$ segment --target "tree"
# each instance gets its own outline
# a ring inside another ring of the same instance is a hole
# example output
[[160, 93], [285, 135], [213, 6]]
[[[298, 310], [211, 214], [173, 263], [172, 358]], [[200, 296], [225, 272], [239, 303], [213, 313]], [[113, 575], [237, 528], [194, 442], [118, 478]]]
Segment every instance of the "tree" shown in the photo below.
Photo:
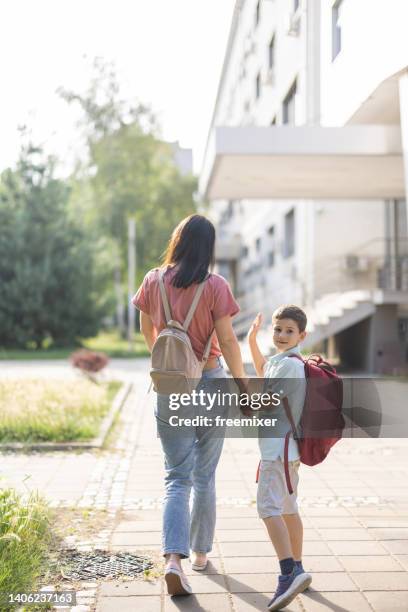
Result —
[[182, 176], [176, 167], [172, 147], [160, 138], [158, 126], [151, 110], [142, 104], [124, 101], [121, 97], [114, 66], [96, 58], [94, 65], [95, 75], [84, 95], [61, 89], [59, 94], [69, 103], [78, 103], [83, 111], [82, 129], [86, 139], [88, 155], [87, 163], [79, 165], [74, 188], [71, 197], [71, 205], [85, 219], [89, 229], [95, 236], [107, 236], [112, 248], [111, 256], [115, 263], [114, 282], [118, 298], [117, 317], [123, 332], [125, 283], [127, 263], [127, 222], [130, 215], [137, 220], [137, 245], [138, 281], [147, 269], [156, 265], [174, 226], [185, 216], [195, 211], [194, 193], [197, 187], [196, 178]]
[[110, 306], [105, 297], [106, 271], [96, 267], [96, 255], [104, 245], [89, 243], [81, 226], [70, 217], [68, 208], [69, 190], [67, 184], [54, 178], [55, 159], [44, 157], [42, 150], [31, 145], [23, 146], [16, 169], [7, 169], [0, 178], [0, 281], [2, 289], [0, 295], [0, 345], [7, 347], [42, 347], [45, 340], [57, 346], [69, 346], [79, 342], [80, 338], [90, 337], [97, 333], [102, 319]]

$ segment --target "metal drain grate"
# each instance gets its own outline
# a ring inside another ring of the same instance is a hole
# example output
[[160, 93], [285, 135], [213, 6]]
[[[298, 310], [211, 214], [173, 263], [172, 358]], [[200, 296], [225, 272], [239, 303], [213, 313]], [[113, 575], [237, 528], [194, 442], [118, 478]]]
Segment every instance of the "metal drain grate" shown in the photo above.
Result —
[[69, 549], [64, 552], [63, 563], [65, 567], [62, 571], [64, 578], [72, 580], [87, 580], [101, 578], [117, 578], [121, 576], [131, 577], [141, 573], [145, 570], [153, 567], [153, 563], [149, 558], [126, 553], [119, 553], [115, 554], [101, 550], [96, 550], [88, 552], [81, 552], [74, 549]]

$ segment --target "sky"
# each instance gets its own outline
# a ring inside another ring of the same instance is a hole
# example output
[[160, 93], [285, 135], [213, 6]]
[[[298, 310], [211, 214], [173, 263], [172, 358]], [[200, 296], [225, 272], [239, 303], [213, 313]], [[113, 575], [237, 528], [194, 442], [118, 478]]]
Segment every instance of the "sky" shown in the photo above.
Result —
[[123, 93], [128, 98], [152, 105], [161, 126], [164, 139], [180, 142], [181, 146], [193, 148], [195, 172], [199, 172], [215, 100], [235, 0], [35, 0], [3, 0], [2, 5], [2, 30], [0, 38], [1, 109], [0, 116], [0, 171], [16, 161], [20, 144], [18, 125], [28, 125], [35, 142], [43, 144], [47, 152], [56, 154], [68, 164], [81, 152], [75, 122], [79, 119], [79, 112], [58, 97], [56, 90], [59, 86], [76, 91], [84, 91], [91, 75], [90, 66], [93, 58], [97, 56], [115, 62]]

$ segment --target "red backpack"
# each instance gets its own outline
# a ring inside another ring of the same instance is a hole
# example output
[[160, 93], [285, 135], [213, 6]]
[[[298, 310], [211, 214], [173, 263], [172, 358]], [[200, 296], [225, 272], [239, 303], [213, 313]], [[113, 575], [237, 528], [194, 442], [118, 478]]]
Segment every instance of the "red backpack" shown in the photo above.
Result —
[[[307, 360], [303, 360], [299, 355], [295, 354], [289, 356], [300, 360], [304, 363], [306, 383], [306, 393], [304, 405], [299, 425], [301, 436], [297, 434], [289, 403], [286, 396], [283, 400], [284, 408], [292, 429], [285, 435], [284, 456], [284, 464], [286, 481], [289, 493], [294, 493], [290, 480], [288, 460], [289, 439], [292, 433], [298, 444], [301, 463], [311, 466], [321, 463], [326, 457], [333, 445], [342, 438], [342, 434], [345, 424], [342, 412], [343, 396], [343, 386], [342, 381], [337, 374], [335, 368], [325, 361], [318, 355], [311, 355]], [[257, 479], [258, 483], [259, 470], [258, 466]]]

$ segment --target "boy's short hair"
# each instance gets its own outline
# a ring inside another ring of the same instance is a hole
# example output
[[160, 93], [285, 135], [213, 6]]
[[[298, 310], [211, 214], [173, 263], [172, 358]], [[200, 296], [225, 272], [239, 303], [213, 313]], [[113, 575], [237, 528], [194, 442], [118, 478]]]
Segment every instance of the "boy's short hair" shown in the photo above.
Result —
[[300, 332], [305, 331], [307, 324], [307, 317], [305, 313], [302, 309], [295, 305], [289, 305], [283, 305], [275, 310], [272, 316], [272, 321], [286, 319], [290, 319], [295, 321], [298, 327]]

